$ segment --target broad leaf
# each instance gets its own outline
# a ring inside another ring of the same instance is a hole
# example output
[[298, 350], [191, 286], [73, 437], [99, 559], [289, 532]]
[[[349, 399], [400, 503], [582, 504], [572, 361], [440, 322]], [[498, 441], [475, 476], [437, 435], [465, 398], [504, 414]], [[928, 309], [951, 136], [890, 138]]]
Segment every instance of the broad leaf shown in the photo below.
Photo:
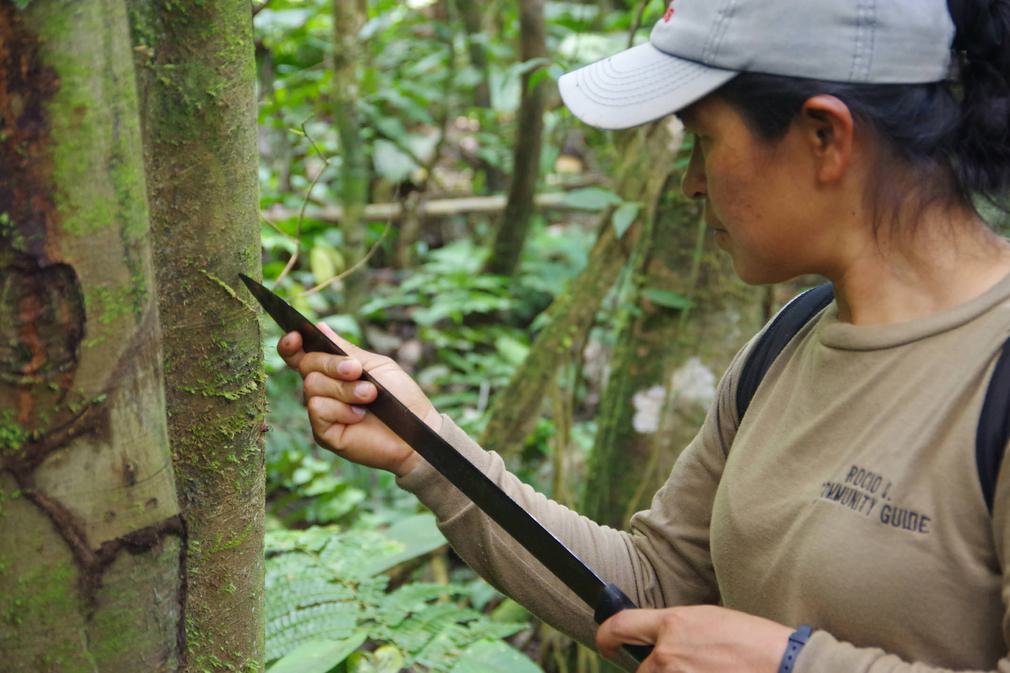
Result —
[[623, 204], [623, 199], [611, 191], [597, 187], [590, 187], [567, 192], [563, 199], [563, 203], [571, 208], [590, 211], [600, 211], [612, 206]]
[[359, 630], [346, 639], [340, 640], [323, 640], [311, 641], [304, 643], [279, 660], [268, 669], [269, 673], [326, 673], [343, 661], [353, 652], [364, 643], [368, 633]]
[[465, 650], [449, 673], [541, 673], [541, 669], [526, 656], [502, 641], [485, 640], [474, 643]]
[[403, 562], [428, 553], [446, 544], [446, 540], [437, 527], [435, 516], [427, 512], [399, 520], [383, 533], [384, 537], [402, 544], [402, 549], [397, 553], [385, 554], [378, 556], [366, 566], [368, 574], [377, 574]]
[[612, 218], [612, 222], [615, 230], [615, 234], [618, 239], [622, 238], [626, 232], [634, 222], [638, 215], [641, 208], [640, 203], [630, 202], [626, 202], [619, 206], [614, 212]]
[[668, 308], [680, 310], [686, 310], [692, 308], [693, 304], [691, 300], [678, 293], [672, 291], [655, 288], [645, 288], [641, 293], [644, 298], [655, 304]]

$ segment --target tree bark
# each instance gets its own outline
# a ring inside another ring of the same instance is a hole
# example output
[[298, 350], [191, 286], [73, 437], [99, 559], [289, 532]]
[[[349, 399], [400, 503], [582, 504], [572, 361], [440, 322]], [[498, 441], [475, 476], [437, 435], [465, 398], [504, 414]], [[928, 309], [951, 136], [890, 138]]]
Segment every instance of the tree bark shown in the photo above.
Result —
[[[580, 511], [594, 520], [618, 528], [625, 527], [631, 514], [644, 508], [665, 479], [678, 455], [696, 433], [715, 394], [716, 382], [738, 349], [763, 324], [761, 289], [745, 286], [734, 274], [730, 260], [716, 249], [711, 236], [706, 236], [699, 208], [682, 197], [667, 198], [648, 234], [641, 237], [632, 271], [634, 282], [630, 303], [619, 318], [609, 378], [598, 413], [598, 429], [587, 472]], [[650, 291], [674, 293], [690, 301], [690, 308], [666, 305], [650, 299]], [[665, 193], [674, 194], [680, 177], [675, 176]]]
[[171, 0], [131, 0], [130, 13], [140, 84], [144, 143], [164, 341], [169, 428], [184, 517], [189, 535], [187, 551], [186, 639], [187, 671], [254, 671], [263, 669], [263, 566], [264, 460], [262, 436], [265, 408], [261, 342], [256, 312], [232, 289], [239, 286], [238, 272], [258, 277], [260, 262], [258, 204], [254, 51], [250, 7], [247, 0], [220, 0], [210, 3], [178, 3]]
[[[506, 389], [496, 394], [480, 442], [484, 447], [507, 456], [518, 452], [539, 417], [545, 394], [562, 364], [581, 355], [582, 344], [603, 299], [626, 264], [637, 239], [642, 215], [620, 238], [611, 223], [611, 214], [607, 212], [601, 221], [602, 229], [585, 267], [547, 309], [548, 323], [537, 336], [526, 359], [516, 371]], [[623, 161], [617, 168], [616, 192], [628, 202], [655, 203], [671, 172], [679, 141], [671, 136], [666, 124], [656, 124], [626, 133], [618, 143]]]
[[[544, 123], [543, 118], [546, 102], [546, 79], [540, 76], [538, 66], [522, 76], [522, 93], [519, 111], [519, 123], [514, 154], [513, 174], [504, 215], [497, 229], [486, 268], [487, 273], [512, 276], [518, 267], [522, 250], [534, 211], [534, 197], [539, 175]], [[519, 0], [521, 40], [520, 59], [524, 62], [547, 56], [544, 11], [544, 0]], [[535, 77], [539, 77], [539, 81], [532, 83]]]
[[182, 603], [186, 588], [180, 573], [186, 535], [179, 513], [166, 426], [158, 320], [134, 79], [126, 13], [121, 0], [97, 0], [87, 3], [34, 0], [22, 10], [7, 0], [0, 1], [0, 258], [0, 662], [10, 672], [177, 671], [181, 659]]
[[[455, 0], [456, 7], [461, 16], [466, 34], [467, 50], [471, 66], [479, 72], [481, 78], [474, 91], [474, 102], [477, 107], [489, 111], [493, 110], [490, 92], [490, 66], [487, 53], [484, 47], [483, 13], [486, 9], [482, 4], [468, 0]], [[485, 176], [485, 193], [494, 194], [503, 190], [507, 178], [499, 167], [481, 158], [479, 165]]]
[[[341, 170], [339, 179], [339, 189], [344, 216], [342, 223], [343, 243], [346, 258], [352, 265], [366, 255], [366, 230], [362, 215], [368, 202], [368, 192], [371, 173], [361, 133], [358, 111], [358, 68], [364, 55], [358, 35], [367, 18], [367, 4], [362, 0], [333, 0], [334, 28], [334, 74], [332, 94], [334, 116], [340, 139], [341, 153]], [[363, 272], [349, 275], [344, 281], [344, 312], [353, 315], [364, 302], [367, 277]]]

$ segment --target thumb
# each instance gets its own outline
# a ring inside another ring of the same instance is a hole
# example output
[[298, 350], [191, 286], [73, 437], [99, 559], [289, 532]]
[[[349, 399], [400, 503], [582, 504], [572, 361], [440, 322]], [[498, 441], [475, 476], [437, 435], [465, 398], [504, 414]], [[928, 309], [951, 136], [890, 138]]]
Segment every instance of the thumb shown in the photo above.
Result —
[[596, 643], [599, 650], [606, 658], [613, 659], [621, 647], [626, 644], [639, 645], [650, 645], [655, 644], [662, 621], [663, 611], [651, 609], [627, 609], [619, 612], [603, 622], [596, 633]]

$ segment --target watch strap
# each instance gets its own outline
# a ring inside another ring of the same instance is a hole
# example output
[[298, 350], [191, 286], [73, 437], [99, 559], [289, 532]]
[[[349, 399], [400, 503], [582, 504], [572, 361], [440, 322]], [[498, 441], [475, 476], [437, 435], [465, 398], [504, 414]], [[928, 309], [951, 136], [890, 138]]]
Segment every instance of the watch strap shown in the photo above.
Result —
[[807, 625], [802, 625], [789, 637], [787, 647], [783, 655], [778, 671], [778, 673], [792, 673], [797, 658], [800, 652], [808, 640], [812, 632], [812, 628]]

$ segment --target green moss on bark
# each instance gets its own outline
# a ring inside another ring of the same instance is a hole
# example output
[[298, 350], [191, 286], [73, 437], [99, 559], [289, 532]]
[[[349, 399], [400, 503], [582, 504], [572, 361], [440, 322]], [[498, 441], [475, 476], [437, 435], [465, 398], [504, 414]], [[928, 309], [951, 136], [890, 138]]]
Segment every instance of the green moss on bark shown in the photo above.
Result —
[[[149, 662], [151, 672], [173, 670], [178, 624], [179, 546], [158, 562], [160, 583], [139, 560], [162, 540], [155, 526], [177, 514], [171, 470], [163, 470], [167, 444], [156, 338], [157, 320], [146, 292], [151, 279], [145, 188], [131, 55], [122, 4], [113, 0], [86, 2], [36, 2], [21, 14], [0, 3], [0, 41], [16, 40], [0, 62], [0, 124], [9, 131], [0, 137], [0, 177], [5, 185], [0, 266], [18, 304], [4, 305], [5, 338], [16, 340], [18, 357], [32, 361], [19, 375], [0, 377], [0, 442], [2, 502], [0, 521], [0, 641], [4, 642], [4, 670], [62, 672], [128, 669], [107, 663], [107, 648], [115, 645], [121, 659]], [[23, 124], [11, 101], [29, 101], [32, 114]], [[115, 567], [129, 564], [129, 588], [117, 580]], [[107, 610], [103, 589], [127, 601]], [[12, 177], [10, 166], [20, 166], [24, 175]], [[3, 243], [17, 241], [15, 256]], [[129, 626], [134, 637], [122, 638]]]
[[189, 537], [187, 553], [188, 574], [185, 636], [188, 671], [234, 671], [262, 666], [262, 510], [263, 490], [261, 430], [265, 411], [260, 334], [256, 314], [237, 292], [239, 272], [259, 275], [259, 235], [255, 114], [255, 69], [249, 3], [236, 0], [197, 3], [168, 0], [130, 0], [130, 14], [138, 65], [154, 237], [169, 254], [156, 259], [160, 307], [174, 318], [165, 328], [166, 385], [174, 463], [179, 476]]

